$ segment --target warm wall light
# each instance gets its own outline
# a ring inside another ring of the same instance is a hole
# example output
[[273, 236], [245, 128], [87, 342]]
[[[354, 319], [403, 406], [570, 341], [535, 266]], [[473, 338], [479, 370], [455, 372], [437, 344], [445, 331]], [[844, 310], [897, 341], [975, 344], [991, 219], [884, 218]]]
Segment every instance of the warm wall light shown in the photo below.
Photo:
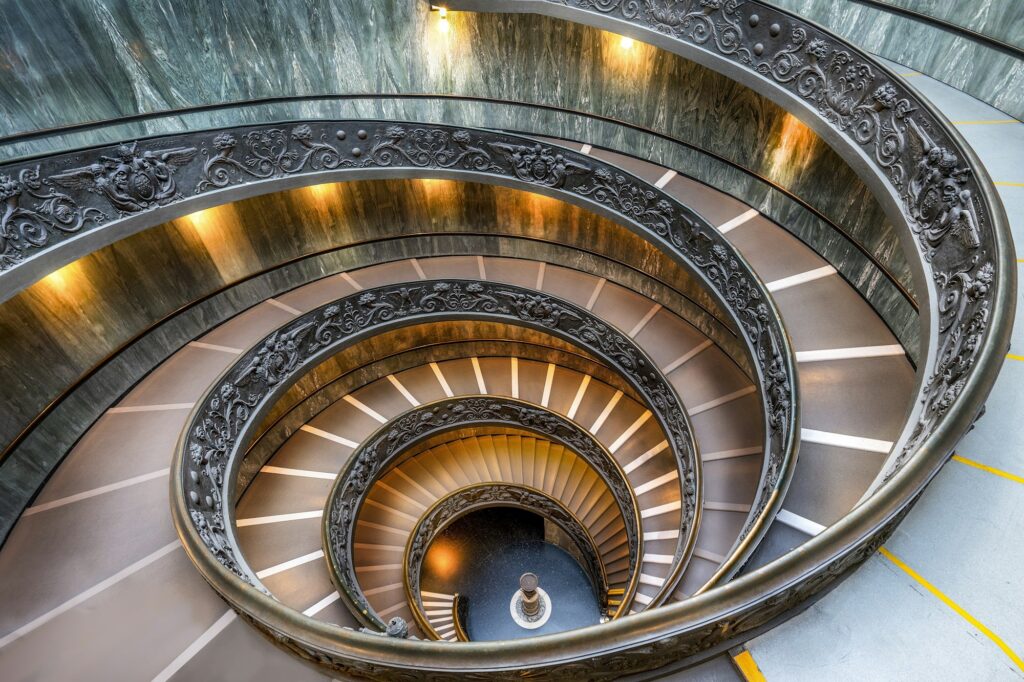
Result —
[[791, 182], [802, 172], [807, 168], [816, 151], [815, 140], [815, 135], [808, 127], [788, 112], [783, 118], [779, 131], [777, 140], [769, 156], [770, 174], [773, 180], [785, 183]]
[[327, 198], [331, 192], [334, 185], [334, 183], [323, 183], [321, 184], [306, 186], [305, 190], [310, 197], [314, 199], [319, 200]]
[[629, 37], [623, 36], [620, 41], [620, 47], [624, 49], [631, 49], [634, 45], [634, 40]]
[[439, 538], [429, 550], [424, 560], [427, 568], [437, 577], [441, 579], [447, 579], [452, 577], [458, 569], [460, 564], [460, 558], [457, 548], [443, 538]]
[[447, 8], [443, 7], [438, 7], [432, 6], [432, 9], [436, 9], [439, 14], [438, 30], [439, 29], [441, 33], [448, 33], [450, 29], [449, 21], [447, 16], [448, 12]]
[[203, 236], [211, 230], [215, 228], [215, 209], [211, 208], [195, 212], [184, 216], [184, 220], [188, 222], [196, 232]]
[[79, 266], [78, 262], [73, 262], [54, 271], [45, 276], [41, 281], [46, 286], [53, 291], [59, 293], [65, 293], [74, 281], [76, 277], [80, 277]]

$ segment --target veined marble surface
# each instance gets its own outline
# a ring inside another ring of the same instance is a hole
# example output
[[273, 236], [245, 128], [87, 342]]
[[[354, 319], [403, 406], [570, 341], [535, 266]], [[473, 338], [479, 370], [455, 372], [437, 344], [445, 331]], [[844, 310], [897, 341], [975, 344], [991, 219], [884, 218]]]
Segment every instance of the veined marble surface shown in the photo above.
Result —
[[1020, 48], [1024, 48], [1024, 4], [1018, 0], [986, 0], [982, 2], [967, 2], [960, 0], [878, 0], [886, 4], [914, 11], [970, 30]]
[[[841, 37], [866, 50], [931, 76], [977, 98], [1018, 119], [1024, 119], [1024, 61], [974, 40], [935, 26], [874, 7], [845, 0], [771, 0], [775, 5], [821, 24]], [[899, 4], [924, 12], [916, 5], [956, 6], [964, 9], [949, 13], [960, 18], [950, 22], [965, 24], [982, 13], [981, 8], [989, 3], [940, 0], [930, 3], [908, 0], [900, 0]], [[1005, 11], [1007, 21], [1006, 32], [1018, 42], [1024, 41], [1024, 2], [1012, 0]], [[999, 23], [992, 14], [986, 25]], [[975, 15], [967, 9], [974, 8]]]
[[[274, 2], [150, 0], [67, 0], [42, 4], [4, 0], [0, 20], [0, 132], [7, 133], [207, 104], [281, 96], [305, 96], [332, 93], [426, 93], [467, 95], [555, 105], [629, 121], [698, 145], [792, 191], [841, 226], [910, 289], [909, 269], [892, 229], [874, 198], [845, 162], [820, 139], [783, 110], [751, 90], [698, 65], [639, 43], [624, 51], [617, 36], [567, 22], [531, 15], [451, 14], [451, 32], [442, 34], [426, 3], [414, 0], [321, 0]], [[413, 118], [458, 120], [460, 109], [476, 107], [475, 124], [538, 132], [550, 114], [525, 108], [499, 116], [481, 106], [434, 100], [396, 107], [369, 100], [343, 106], [328, 102], [292, 106], [313, 115], [387, 115], [385, 110], [404, 109]], [[824, 255], [868, 296], [888, 285], [877, 271], [862, 267], [848, 244]], [[194, 129], [249, 121], [264, 112], [229, 110], [180, 117], [179, 124]], [[732, 178], [714, 185], [754, 205], [774, 206], [765, 190], [747, 192], [758, 181], [731, 172]], [[722, 174], [721, 163], [692, 155], [687, 165], [671, 166], [703, 180]], [[645, 148], [635, 134], [620, 133], [619, 143], [607, 146], [643, 157]], [[167, 124], [140, 124], [121, 129], [136, 137]], [[94, 131], [73, 136], [75, 146], [106, 138]], [[821, 222], [812, 229], [797, 227], [820, 241], [845, 241], [833, 235], [820, 240]], [[585, 140], [560, 128], [546, 133]], [[26, 147], [39, 152], [45, 144]]]

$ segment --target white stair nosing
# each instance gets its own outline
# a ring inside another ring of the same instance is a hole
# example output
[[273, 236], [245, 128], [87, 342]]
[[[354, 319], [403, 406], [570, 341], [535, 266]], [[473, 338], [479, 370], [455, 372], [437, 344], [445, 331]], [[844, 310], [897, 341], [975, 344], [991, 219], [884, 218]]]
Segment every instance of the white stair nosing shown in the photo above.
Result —
[[641, 509], [641, 518], [645, 519], [649, 518], [680, 509], [681, 507], [681, 501], [677, 500], [665, 504], [647, 509]]
[[670, 169], [663, 174], [655, 183], [655, 187], [659, 189], [663, 189], [678, 173], [674, 170]]
[[762, 454], [763, 450], [763, 446], [752, 446], [747, 448], [743, 448], [714, 452], [701, 455], [701, 460], [705, 462], [742, 457], [754, 455]]
[[882, 345], [799, 351], [795, 353], [797, 363], [803, 363], [825, 361], [898, 356], [905, 356], [906, 352], [902, 345], [896, 344], [892, 345]]
[[670, 530], [648, 531], [643, 533], [643, 538], [644, 542], [668, 539], [676, 539], [679, 535], [679, 529], [668, 529]]
[[725, 556], [700, 548], [694, 548], [693, 555], [706, 560], [709, 561], [720, 564], [724, 562], [726, 558]]
[[784, 509], [781, 509], [776, 516], [776, 520], [785, 525], [805, 533], [811, 536], [815, 536], [825, 530], [826, 526], [823, 525]]
[[476, 380], [478, 389], [481, 395], [487, 395], [487, 389], [478, 357], [475, 356], [471, 358], [471, 362]]
[[337, 474], [332, 473], [281, 467], [266, 465], [260, 469], [260, 473], [310, 478], [328, 480], [333, 480], [337, 478]]
[[665, 579], [660, 577], [648, 575], [648, 574], [641, 573], [639, 577], [639, 583], [649, 585], [655, 587], [662, 587], [665, 583]]
[[713, 343], [709, 338], [702, 342], [663, 368], [662, 372], [667, 375], [677, 369], [697, 355], [713, 345]]
[[651, 418], [652, 414], [651, 410], [645, 410], [643, 414], [634, 421], [612, 444], [608, 449], [613, 455], [623, 445]]
[[454, 594], [440, 593], [423, 590], [419, 593], [423, 596], [436, 599], [445, 599], [450, 601], [454, 601]]
[[357, 291], [363, 291], [363, 286], [356, 281], [348, 272], [344, 272], [339, 275], [342, 279], [348, 283]]
[[597, 283], [585, 307], [588, 311], [592, 310], [607, 280], [604, 278], [600, 278]]
[[414, 397], [412, 393], [401, 383], [399, 379], [392, 374], [388, 374], [387, 378], [389, 381], [410, 404], [414, 407], [420, 406], [420, 401]]
[[319, 429], [308, 424], [305, 424], [300, 427], [300, 431], [306, 432], [345, 446], [351, 448], [357, 448], [359, 444], [356, 442], [338, 435]]
[[321, 549], [317, 551], [280, 563], [257, 572], [256, 577], [261, 580], [266, 578], [288, 570], [323, 557], [325, 555]]
[[673, 469], [672, 471], [657, 477], [645, 483], [634, 488], [634, 495], [639, 496], [672, 481], [678, 480], [679, 473], [677, 469]]
[[236, 520], [236, 527], [242, 527], [261, 525], [298, 520], [302, 520], [322, 517], [323, 509], [316, 510], [258, 517], [253, 517]]
[[547, 408], [549, 405], [554, 375], [556, 367], [554, 363], [548, 363], [544, 386], [542, 394], [541, 406]]
[[274, 298], [267, 298], [265, 302], [294, 316], [299, 316], [303, 312]]
[[343, 400], [370, 417], [382, 424], [387, 423], [388, 419], [356, 398], [350, 395], [344, 395]]
[[577, 412], [583, 400], [591, 379], [591, 375], [584, 375], [578, 388], [570, 408], [566, 416], [571, 420], [574, 419]]
[[394, 583], [369, 589], [363, 591], [364, 596], [371, 596], [384, 593], [404, 587], [404, 583]]
[[596, 434], [604, 424], [622, 397], [624, 392], [618, 389], [603, 409], [589, 430], [592, 434]]
[[688, 411], [689, 416], [694, 416], [729, 403], [756, 392], [756, 386], [749, 386], [696, 406]]
[[242, 353], [243, 349], [197, 341], [190, 341], [187, 345], [191, 347], [208, 350], [226, 353], [234, 355], [238, 355]]
[[436, 362], [431, 362], [429, 365], [446, 396], [450, 398], [455, 396], [451, 388], [443, 374], [439, 366]]
[[765, 285], [768, 291], [772, 293], [804, 284], [836, 274], [836, 269], [829, 265], [794, 275], [770, 282]]
[[869, 438], [803, 428], [801, 432], [801, 440], [813, 443], [886, 454], [890, 452], [893, 446], [893, 442]]
[[[304, 616], [311, 617], [315, 615], [340, 598], [340, 594], [336, 591], [322, 599], [302, 612]], [[364, 594], [369, 594], [369, 592], [365, 592]]]
[[663, 440], [658, 444], [651, 448], [623, 467], [624, 473], [629, 474], [636, 469], [667, 448], [669, 444], [667, 440]]
[[628, 335], [633, 338], [642, 331], [655, 315], [662, 309], [662, 305], [660, 303], [656, 303], [636, 324], [630, 331]]
[[725, 234], [745, 223], [760, 215], [759, 211], [755, 209], [750, 209], [716, 227], [721, 234]]
[[748, 504], [723, 502], [709, 501], [705, 501], [702, 506], [705, 510], [730, 512], [749, 513], [751, 506]]

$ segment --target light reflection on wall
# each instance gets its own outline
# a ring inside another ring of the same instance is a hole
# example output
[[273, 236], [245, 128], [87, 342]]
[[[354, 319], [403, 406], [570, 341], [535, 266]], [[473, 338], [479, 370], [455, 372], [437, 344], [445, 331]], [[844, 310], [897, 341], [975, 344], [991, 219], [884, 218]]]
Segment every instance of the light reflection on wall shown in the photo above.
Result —
[[234, 204], [225, 204], [186, 215], [176, 222], [188, 228], [196, 235], [225, 282], [234, 281], [244, 276], [251, 270], [252, 262], [258, 262], [249, 242], [242, 233], [243, 229]]
[[448, 580], [454, 576], [460, 565], [462, 557], [454, 543], [442, 536], [432, 543], [424, 559], [424, 568], [437, 578], [443, 580]]
[[623, 77], [633, 77], [646, 79], [650, 72], [655, 49], [653, 46], [616, 33], [601, 32], [601, 64], [612, 74]]
[[819, 138], [804, 124], [791, 114], [787, 113], [783, 118], [777, 137], [768, 157], [768, 175], [774, 181], [787, 186], [804, 171], [817, 153], [816, 145]]

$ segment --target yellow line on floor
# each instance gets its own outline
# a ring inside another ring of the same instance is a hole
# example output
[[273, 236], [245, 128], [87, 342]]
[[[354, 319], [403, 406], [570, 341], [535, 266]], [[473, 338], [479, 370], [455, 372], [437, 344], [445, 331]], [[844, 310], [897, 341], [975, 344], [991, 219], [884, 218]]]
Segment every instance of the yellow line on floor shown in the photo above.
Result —
[[1024, 182], [996, 181], [992, 183], [997, 186], [1022, 187], [1024, 187]]
[[748, 649], [744, 650], [733, 657], [735, 664], [739, 670], [746, 682], [766, 682], [766, 678], [760, 670]]
[[952, 459], [963, 464], [1018, 483], [1024, 484], [1024, 477], [1020, 476], [992, 467], [983, 464], [963, 457], [959, 455], [953, 455]]
[[907, 77], [913, 77], [922, 75], [921, 73], [915, 72], [908, 72], [904, 73], [900, 73], [897, 75], [899, 75], [906, 78]]
[[995, 120], [975, 120], [955, 121], [951, 122], [955, 125], [991, 125], [1014, 124], [1023, 123], [1016, 119], [997, 119]]
[[884, 547], [878, 549], [882, 555], [898, 567], [983, 634], [999, 647], [1011, 660], [1018, 668], [1024, 671], [1024, 660], [997, 635], [933, 585]]
[[1024, 361], [1024, 356], [1012, 354], [1008, 354], [1005, 356], [1009, 359], [1020, 361]]

